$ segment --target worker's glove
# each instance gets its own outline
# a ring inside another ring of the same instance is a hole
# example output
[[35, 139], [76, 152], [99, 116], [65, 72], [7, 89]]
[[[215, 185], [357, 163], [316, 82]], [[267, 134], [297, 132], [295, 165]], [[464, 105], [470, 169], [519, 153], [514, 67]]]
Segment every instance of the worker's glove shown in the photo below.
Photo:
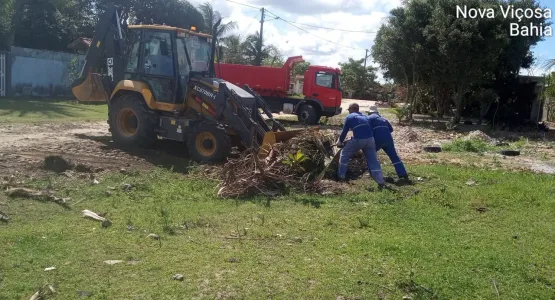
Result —
[[345, 145], [345, 143], [337, 141], [336, 146], [339, 148], [343, 148]]

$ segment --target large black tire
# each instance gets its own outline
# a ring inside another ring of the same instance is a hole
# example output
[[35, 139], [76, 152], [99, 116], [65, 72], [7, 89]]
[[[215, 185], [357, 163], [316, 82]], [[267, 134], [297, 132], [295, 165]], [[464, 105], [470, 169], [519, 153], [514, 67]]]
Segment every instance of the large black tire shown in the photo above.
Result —
[[109, 124], [113, 139], [116, 144], [125, 147], [149, 147], [156, 141], [157, 137], [155, 130], [157, 123], [157, 116], [146, 104], [142, 96], [132, 93], [127, 93], [117, 97], [110, 106], [109, 111]]
[[319, 122], [321, 116], [320, 115], [317, 110], [313, 105], [309, 104], [303, 104], [299, 109], [297, 113], [299, 122], [303, 124], [310, 125], [317, 125]]
[[520, 151], [514, 150], [502, 150], [498, 152], [501, 154], [507, 156], [518, 156], [520, 155]]
[[426, 146], [428, 147], [423, 147], [423, 149], [425, 152], [436, 153], [442, 152], [442, 148], [437, 146]]
[[229, 134], [215, 123], [211, 122], [202, 122], [195, 126], [188, 140], [188, 147], [191, 158], [195, 161], [205, 163], [217, 163], [223, 161], [226, 157], [230, 155], [232, 143]]

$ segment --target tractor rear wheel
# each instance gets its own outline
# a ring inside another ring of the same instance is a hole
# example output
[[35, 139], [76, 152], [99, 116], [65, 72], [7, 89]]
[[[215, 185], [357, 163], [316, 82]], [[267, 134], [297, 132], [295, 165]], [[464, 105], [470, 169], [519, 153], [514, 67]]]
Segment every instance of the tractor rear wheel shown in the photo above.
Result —
[[199, 162], [210, 163], [215, 163], [223, 161], [231, 152], [231, 139], [226, 131], [215, 123], [211, 122], [200, 122], [193, 130], [188, 140], [188, 145], [189, 153], [192, 159]]
[[131, 93], [124, 94], [115, 99], [109, 110], [109, 124], [113, 139], [116, 144], [126, 147], [146, 147], [150, 146], [156, 141], [157, 137], [155, 132], [156, 124], [156, 115], [146, 104], [143, 98], [136, 94]]

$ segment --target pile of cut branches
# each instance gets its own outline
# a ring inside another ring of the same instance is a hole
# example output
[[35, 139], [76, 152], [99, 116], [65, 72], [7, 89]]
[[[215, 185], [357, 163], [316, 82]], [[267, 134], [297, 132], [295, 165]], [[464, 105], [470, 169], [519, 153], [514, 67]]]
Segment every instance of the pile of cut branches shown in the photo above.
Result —
[[254, 196], [259, 194], [269, 196], [275, 196], [290, 190], [294, 190], [311, 193], [320, 191], [319, 184], [316, 178], [325, 167], [326, 161], [332, 154], [329, 147], [335, 137], [335, 133], [327, 134], [323, 132], [307, 130], [286, 142], [274, 144], [265, 158], [258, 157], [258, 151], [251, 149], [245, 151], [237, 158], [231, 159], [222, 167], [221, 182], [218, 195], [225, 198]]
[[[274, 144], [265, 158], [258, 157], [258, 152], [252, 149], [244, 152], [238, 158], [230, 159], [221, 169], [220, 188], [217, 195], [226, 198], [247, 197], [257, 195], [274, 196], [291, 191], [307, 193], [323, 193], [325, 189], [319, 177], [320, 173], [325, 172], [324, 178], [335, 179], [337, 170], [337, 162], [333, 163], [325, 170], [327, 165], [333, 157], [333, 151], [332, 146], [337, 139], [337, 133], [333, 132], [307, 130], [286, 142]], [[360, 177], [364, 172], [360, 173], [360, 169], [366, 170], [366, 164], [362, 155], [356, 155], [349, 164], [349, 177], [355, 176]]]

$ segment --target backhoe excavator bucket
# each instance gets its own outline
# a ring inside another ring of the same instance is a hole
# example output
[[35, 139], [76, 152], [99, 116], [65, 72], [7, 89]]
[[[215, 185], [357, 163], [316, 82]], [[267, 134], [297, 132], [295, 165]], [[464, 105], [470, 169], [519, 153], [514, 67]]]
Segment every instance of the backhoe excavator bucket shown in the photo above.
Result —
[[[264, 136], [262, 144], [261, 144], [258, 156], [262, 158], [267, 156], [270, 152], [273, 145], [277, 143], [285, 142], [305, 131], [305, 129], [300, 129], [298, 130], [294, 130], [274, 132], [273, 131], [267, 132]], [[307, 129], [310, 131], [318, 131], [320, 127], [314, 127]]]
[[100, 74], [93, 73], [89, 73], [89, 74], [84, 81], [77, 85], [73, 86], [72, 91], [75, 97], [81, 102], [99, 102], [108, 100], [101, 78]]

